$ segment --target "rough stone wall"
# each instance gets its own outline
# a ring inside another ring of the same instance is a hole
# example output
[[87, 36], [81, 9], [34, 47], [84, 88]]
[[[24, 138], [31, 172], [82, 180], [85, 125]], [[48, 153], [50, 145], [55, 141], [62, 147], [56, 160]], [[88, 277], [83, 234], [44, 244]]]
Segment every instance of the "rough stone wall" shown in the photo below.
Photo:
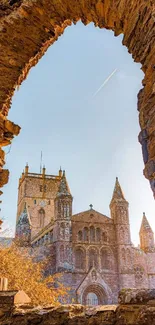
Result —
[[53, 324], [58, 325], [76, 325], [74, 324], [83, 325], [146, 325], [150, 324], [155, 325], [155, 306], [144, 302], [143, 304], [133, 304], [123, 305], [103, 306], [99, 306], [95, 308], [85, 307], [81, 305], [72, 305], [60, 306], [56, 308], [51, 306], [43, 308], [39, 307], [34, 308], [34, 309], [22, 306], [16, 307], [10, 314], [3, 311], [3, 309], [0, 310], [0, 319], [1, 325], [25, 325], [32, 324], [49, 325]]
[[[145, 165], [144, 175], [150, 180], [151, 188], [155, 194], [155, 125], [154, 121], [155, 117], [155, 65], [154, 61], [155, 49], [154, 42], [155, 20], [155, 15], [154, 2], [151, 0], [146, 1], [142, 0], [135, 1], [129, 0], [105, 0], [104, 2], [99, 0], [84, 0], [74, 1], [62, 0], [58, 1], [52, 0], [27, 0], [7, 1], [1, 0], [0, 13], [0, 28], [1, 32], [0, 41], [1, 54], [0, 69], [0, 143], [1, 147], [9, 144], [13, 137], [19, 133], [20, 128], [7, 120], [8, 111], [10, 106], [12, 96], [16, 87], [26, 78], [30, 68], [36, 64], [51, 44], [53, 44], [63, 32], [65, 28], [81, 19], [85, 25], [92, 21], [96, 26], [113, 30], [116, 36], [122, 33], [124, 34], [123, 43], [132, 55], [135, 61], [142, 63], [142, 69], [145, 74], [143, 82], [143, 89], [139, 92], [138, 99], [139, 121], [141, 129], [139, 140], [142, 146], [143, 157]], [[0, 185], [2, 186], [8, 182], [8, 171], [3, 170], [4, 160], [4, 153], [1, 149], [0, 154]]]

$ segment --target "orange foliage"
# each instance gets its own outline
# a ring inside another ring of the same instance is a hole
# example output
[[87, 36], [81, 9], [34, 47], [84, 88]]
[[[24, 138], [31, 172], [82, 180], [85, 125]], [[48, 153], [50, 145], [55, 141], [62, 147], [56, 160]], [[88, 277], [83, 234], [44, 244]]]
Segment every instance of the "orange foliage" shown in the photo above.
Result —
[[[58, 304], [58, 298], [63, 297], [67, 294], [67, 290], [60, 282], [56, 281], [55, 276], [43, 277], [43, 263], [37, 263], [33, 262], [31, 257], [27, 253], [27, 249], [21, 249], [17, 248], [14, 244], [8, 248], [0, 248], [0, 277], [4, 277], [8, 278], [9, 290], [24, 290], [28, 295], [31, 299], [31, 302], [36, 305], [54, 304]], [[57, 285], [57, 289], [54, 286], [55, 281]]]

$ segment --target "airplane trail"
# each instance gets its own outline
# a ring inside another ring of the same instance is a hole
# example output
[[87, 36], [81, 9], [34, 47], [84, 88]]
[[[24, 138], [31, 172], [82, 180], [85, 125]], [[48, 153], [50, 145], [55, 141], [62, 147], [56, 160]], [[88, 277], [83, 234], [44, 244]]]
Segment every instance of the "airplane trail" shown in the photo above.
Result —
[[106, 79], [103, 83], [93, 95], [93, 98], [97, 95], [99, 91], [103, 88], [112, 77], [116, 72], [117, 70], [116, 68]]

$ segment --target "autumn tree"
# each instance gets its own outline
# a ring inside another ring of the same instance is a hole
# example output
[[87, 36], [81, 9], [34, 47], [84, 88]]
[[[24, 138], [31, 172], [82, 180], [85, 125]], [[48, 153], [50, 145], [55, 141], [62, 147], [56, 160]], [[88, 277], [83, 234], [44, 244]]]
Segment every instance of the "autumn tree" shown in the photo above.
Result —
[[67, 293], [66, 289], [54, 275], [45, 277], [43, 272], [45, 263], [41, 262], [40, 263], [34, 262], [32, 258], [28, 254], [28, 250], [25, 248], [19, 248], [14, 244], [8, 248], [4, 248], [0, 247], [0, 277], [4, 277], [8, 278], [9, 290], [24, 290], [28, 295], [31, 299], [31, 301], [34, 305], [57, 304], [60, 297], [64, 298]]

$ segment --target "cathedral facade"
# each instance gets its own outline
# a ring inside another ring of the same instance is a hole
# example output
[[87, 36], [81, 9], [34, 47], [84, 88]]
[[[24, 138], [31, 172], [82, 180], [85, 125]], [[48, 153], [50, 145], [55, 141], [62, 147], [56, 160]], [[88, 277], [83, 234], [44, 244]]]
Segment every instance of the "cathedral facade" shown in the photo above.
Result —
[[21, 245], [29, 247], [39, 255], [41, 252], [48, 257], [48, 273], [53, 274], [62, 273], [61, 280], [65, 286], [70, 288], [67, 303], [79, 303], [91, 305], [106, 304], [112, 304], [117, 303], [119, 291], [124, 288], [155, 288], [155, 257], [154, 234], [144, 213], [140, 231], [140, 247], [134, 247], [131, 241], [128, 206], [129, 205], [125, 198], [117, 177], [110, 205], [111, 218], [93, 209], [91, 204], [89, 210], [73, 215], [72, 210], [73, 197], [70, 191], [64, 171], [59, 170], [58, 175], [47, 175], [44, 167], [41, 174], [30, 173], [27, 165], [25, 170], [19, 180], [17, 213], [16, 228], [16, 239]]

